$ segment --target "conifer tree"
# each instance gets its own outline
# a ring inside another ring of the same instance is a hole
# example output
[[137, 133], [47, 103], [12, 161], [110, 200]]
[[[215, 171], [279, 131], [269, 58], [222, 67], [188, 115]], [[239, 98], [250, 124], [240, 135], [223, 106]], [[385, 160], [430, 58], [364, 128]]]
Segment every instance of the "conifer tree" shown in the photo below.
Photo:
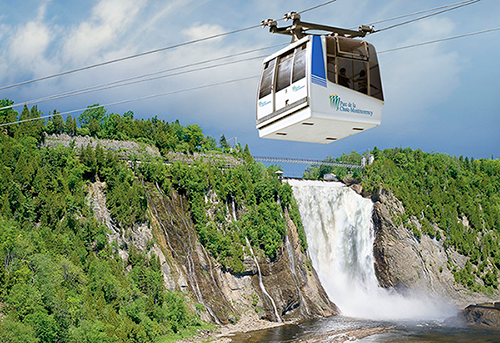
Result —
[[94, 104], [92, 105], [87, 107], [87, 109], [78, 117], [78, 121], [80, 122], [81, 127], [88, 127], [92, 119], [95, 119], [99, 125], [103, 124], [105, 119], [107, 110], [103, 107], [99, 107], [99, 104]]
[[40, 119], [36, 119], [36, 118], [40, 118], [41, 114], [44, 114], [40, 112], [39, 113], [37, 106], [33, 106], [31, 109], [30, 114], [30, 118], [35, 119], [28, 123], [30, 123], [29, 135], [38, 139], [39, 141], [41, 138], [41, 136], [44, 130], [44, 121]]
[[21, 153], [18, 159], [13, 177], [16, 182], [23, 186], [29, 183], [31, 179], [31, 176], [33, 172], [31, 169], [29, 163], [28, 165], [21, 151]]
[[[0, 110], [0, 124], [16, 122], [18, 113], [11, 108], [8, 109]], [[5, 127], [4, 128], [3, 126], [2, 131], [10, 136], [14, 136], [18, 128], [17, 125], [10, 125]], [[10, 100], [6, 99], [2, 99], [4, 100], [0, 100], [0, 107], [5, 107], [14, 104], [14, 102]]]
[[229, 152], [231, 148], [231, 147], [227, 141], [225, 136], [223, 133], [219, 141], [219, 142], [221, 149], [225, 152]]
[[100, 127], [99, 123], [96, 118], [91, 118], [89, 122], [88, 126], [90, 133], [90, 135], [94, 137], [100, 131]]
[[[24, 105], [23, 109], [19, 117], [19, 121], [27, 120], [31, 118], [30, 117], [31, 114], [27, 106], [28, 105]], [[30, 122], [27, 122], [18, 124], [19, 125], [19, 129], [18, 134], [20, 135], [27, 134], [28, 132], [28, 128], [30, 124]]]
[[[59, 134], [64, 132], [64, 123], [63, 119], [61, 115], [58, 114], [52, 117], [54, 118], [52, 119], [54, 127], [54, 133]], [[55, 109], [54, 111], [54, 114], [58, 113]]]
[[76, 119], [73, 119], [71, 115], [68, 115], [66, 119], [65, 127], [66, 131], [70, 136], [74, 136], [76, 134], [77, 130]]

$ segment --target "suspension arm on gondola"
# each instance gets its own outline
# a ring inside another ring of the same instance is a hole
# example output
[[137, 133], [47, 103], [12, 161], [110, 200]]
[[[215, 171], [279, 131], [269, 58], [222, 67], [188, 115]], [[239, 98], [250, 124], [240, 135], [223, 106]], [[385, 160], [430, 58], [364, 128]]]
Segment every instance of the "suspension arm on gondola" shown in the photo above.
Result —
[[261, 24], [264, 27], [269, 27], [270, 32], [293, 36], [292, 41], [298, 40], [306, 36], [308, 30], [323, 31], [328, 32], [333, 35], [337, 35], [350, 38], [359, 37], [365, 37], [367, 33], [373, 33], [374, 31], [373, 26], [363, 25], [359, 26], [358, 31], [324, 25], [305, 22], [301, 21], [300, 13], [290, 12], [284, 15], [284, 20], [291, 20], [292, 24], [285, 27], [277, 27], [277, 21], [270, 19], [263, 20]]

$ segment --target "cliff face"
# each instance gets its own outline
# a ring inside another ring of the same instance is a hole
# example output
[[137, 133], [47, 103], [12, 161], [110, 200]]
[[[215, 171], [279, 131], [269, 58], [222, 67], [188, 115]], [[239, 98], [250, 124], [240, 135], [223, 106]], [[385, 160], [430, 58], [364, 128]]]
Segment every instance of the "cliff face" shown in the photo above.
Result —
[[488, 303], [471, 305], [467, 307], [460, 313], [459, 318], [463, 319], [467, 323], [479, 326], [491, 328], [500, 329], [500, 302], [493, 303]]
[[[450, 299], [455, 305], [463, 307], [473, 302], [486, 301], [492, 298], [477, 293], [472, 294], [464, 287], [456, 283], [450, 268], [455, 265], [461, 268], [465, 265], [467, 258], [444, 244], [444, 239], [439, 240], [431, 238], [427, 235], [422, 235], [420, 239], [416, 238], [411, 230], [401, 224], [397, 225], [394, 220], [400, 213], [404, 214], [405, 210], [401, 202], [390, 192], [380, 189], [377, 193], [371, 196], [374, 203], [373, 219], [375, 230], [374, 252], [376, 273], [381, 287], [392, 287], [404, 294], [407, 291], [422, 291], [430, 295]], [[410, 220], [420, 230], [420, 224], [415, 217]]]
[[104, 184], [97, 182], [90, 186], [89, 200], [98, 219], [109, 228], [109, 241], [116, 241], [122, 260], [128, 257], [127, 248], [132, 244], [139, 250], [154, 254], [159, 257], [164, 277], [164, 283], [167, 289], [187, 292], [193, 301], [202, 305], [203, 309], [200, 313], [203, 319], [219, 324], [234, 323], [241, 317], [276, 321], [296, 319], [305, 319], [338, 314], [338, 309], [328, 298], [322, 287], [314, 270], [307, 269], [307, 257], [301, 250], [296, 227], [285, 211], [288, 235], [277, 255], [273, 260], [255, 253], [250, 249], [245, 249], [244, 262], [245, 269], [241, 274], [235, 275], [223, 269], [210, 255], [199, 241], [190, 214], [187, 210], [187, 199], [174, 191], [167, 195], [153, 185], [146, 185], [147, 192], [150, 223], [123, 231], [114, 224], [105, 206]]

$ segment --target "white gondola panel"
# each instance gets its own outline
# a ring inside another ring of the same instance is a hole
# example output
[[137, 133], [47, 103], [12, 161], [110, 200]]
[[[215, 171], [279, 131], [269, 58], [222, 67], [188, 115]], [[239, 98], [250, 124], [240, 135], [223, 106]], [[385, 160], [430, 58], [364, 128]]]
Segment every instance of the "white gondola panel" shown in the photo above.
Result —
[[[328, 143], [379, 125], [381, 121], [382, 97], [380, 79], [378, 72], [378, 63], [375, 71], [367, 67], [369, 74], [367, 78], [371, 77], [380, 84], [378, 98], [366, 94], [368, 90], [360, 91], [360, 85], [372, 82], [355, 80], [351, 76], [352, 88], [347, 88], [335, 82], [335, 75], [329, 74], [331, 67], [327, 68], [325, 52], [326, 48], [325, 37], [319, 36], [310, 36], [270, 57], [278, 63], [275, 73], [275, 81], [273, 85], [275, 106], [274, 110], [270, 112], [257, 109], [257, 125], [260, 137], [278, 139], [319, 143]], [[307, 49], [302, 51], [306, 67], [304, 71], [305, 76], [295, 81], [280, 77], [280, 73], [287, 76], [294, 65], [293, 58], [298, 56], [298, 47], [305, 47], [304, 41], [307, 41]], [[371, 47], [376, 62], [376, 57], [373, 47]], [[368, 62], [362, 62], [369, 66]]]

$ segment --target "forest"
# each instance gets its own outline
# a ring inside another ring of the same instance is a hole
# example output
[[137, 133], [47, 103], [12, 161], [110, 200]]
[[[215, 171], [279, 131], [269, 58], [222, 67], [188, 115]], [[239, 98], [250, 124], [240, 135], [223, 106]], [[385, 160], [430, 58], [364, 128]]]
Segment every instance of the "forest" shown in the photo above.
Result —
[[[95, 219], [88, 200], [89, 185], [98, 180], [106, 183], [106, 204], [115, 223], [125, 231], [149, 220], [147, 196], [148, 185], [156, 184], [166, 194], [175, 191], [188, 200], [190, 213], [200, 241], [222, 268], [234, 274], [244, 272], [243, 258], [250, 244], [260, 259], [274, 259], [283, 241], [287, 228], [285, 219], [287, 213], [297, 226], [302, 249], [307, 249], [304, 231], [290, 185], [278, 180], [276, 166], [266, 167], [254, 161], [247, 146], [231, 146], [223, 135], [218, 139], [205, 135], [198, 125], [181, 125], [177, 120], [170, 123], [156, 118], [137, 120], [131, 111], [120, 115], [93, 105], [76, 118], [69, 115], [64, 119], [55, 111], [48, 120], [38, 118], [43, 115], [35, 106], [29, 109], [26, 105], [20, 114], [12, 109], [0, 110], [0, 124], [29, 119], [37, 119], [0, 128], [0, 258], [4, 265], [0, 269], [0, 342], [168, 342], [212, 327], [200, 319], [201, 308], [184, 293], [165, 289], [158, 258], [149, 251], [140, 251], [130, 244], [126, 261], [119, 257], [117, 244], [108, 241], [106, 227]], [[476, 292], [490, 293], [498, 287], [498, 271], [500, 267], [500, 161], [491, 159], [474, 159], [400, 148], [381, 150], [373, 148], [374, 162], [362, 170], [350, 170], [320, 166], [306, 168], [305, 177], [320, 178], [326, 173], [357, 179], [368, 194], [382, 188], [392, 191], [407, 209], [404, 214], [393, 218], [396, 223], [405, 226], [419, 240], [424, 234], [441, 241], [469, 258], [463, 269], [448, 263], [457, 282]], [[99, 147], [43, 147], [46, 134], [62, 134], [139, 142], [157, 147], [162, 157], [143, 160], [129, 167], [116, 153]], [[194, 153], [217, 156], [231, 156], [241, 162], [231, 167], [217, 160], [196, 159]], [[360, 163], [362, 155], [353, 152], [337, 158], [329, 157], [324, 160]], [[170, 152], [180, 153], [191, 158], [192, 163], [179, 162], [165, 163]], [[0, 100], [0, 107], [11, 105], [11, 100]]]
[[[324, 166], [312, 166], [307, 168], [304, 176], [319, 179], [326, 173], [335, 173], [339, 178], [352, 177], [361, 182], [364, 192], [373, 193], [380, 188], [390, 190], [403, 204], [406, 213], [392, 219], [398, 225], [402, 225], [412, 232], [418, 240], [424, 235], [443, 241], [446, 246], [451, 246], [461, 254], [469, 258], [464, 267], [460, 268], [449, 261], [447, 266], [453, 273], [456, 282], [475, 292], [491, 293], [498, 288], [498, 278], [500, 266], [500, 160], [449, 156], [441, 153], [426, 153], [408, 148], [399, 148], [380, 150], [375, 147], [369, 154], [373, 155], [375, 161], [361, 170], [350, 171], [344, 168], [335, 168]], [[337, 158], [329, 157], [324, 160], [360, 164], [362, 156], [355, 151]], [[413, 219], [420, 224], [415, 226]]]
[[[3, 265], [0, 269], [0, 342], [167, 342], [212, 327], [199, 318], [203, 308], [194, 303], [185, 293], [165, 290], [159, 260], [154, 254], [137, 250], [132, 244], [128, 248], [129, 258], [124, 261], [119, 257], [116, 242], [109, 242], [106, 227], [95, 219], [88, 201], [88, 185], [98, 180], [106, 183], [106, 204], [114, 221], [124, 230], [148, 221], [147, 183], [157, 183], [167, 195], [173, 189], [189, 200], [191, 215], [201, 242], [224, 269], [236, 274], [244, 270], [242, 261], [247, 239], [262, 258], [274, 258], [286, 233], [286, 223], [283, 215], [286, 210], [298, 227], [303, 249], [307, 247], [299, 213], [289, 185], [281, 183], [275, 174], [276, 167], [267, 168], [253, 161], [248, 147], [231, 147], [223, 135], [218, 141], [204, 134], [198, 125], [183, 126], [177, 121], [170, 123], [155, 118], [144, 120], [133, 119], [133, 112], [118, 115], [92, 105], [76, 119], [68, 115], [65, 120], [55, 111], [48, 120], [38, 119], [43, 114], [35, 106], [30, 109], [26, 105], [20, 115], [11, 109], [0, 110], [0, 124], [29, 119], [37, 119], [14, 125], [3, 126], [0, 136], [0, 255]], [[120, 140], [132, 140], [156, 146], [163, 156], [172, 151], [192, 156], [194, 152], [232, 155], [242, 163], [229, 169], [215, 162], [196, 160], [190, 165], [179, 162], [168, 164], [161, 158], [142, 161], [131, 168], [114, 153], [99, 147], [66, 147], [47, 148], [42, 145], [45, 135], [62, 133]], [[241, 218], [232, 218], [228, 205], [238, 209]], [[219, 199], [212, 203], [205, 203], [206, 194]], [[1, 100], [0, 107], [11, 105], [11, 100]]]

